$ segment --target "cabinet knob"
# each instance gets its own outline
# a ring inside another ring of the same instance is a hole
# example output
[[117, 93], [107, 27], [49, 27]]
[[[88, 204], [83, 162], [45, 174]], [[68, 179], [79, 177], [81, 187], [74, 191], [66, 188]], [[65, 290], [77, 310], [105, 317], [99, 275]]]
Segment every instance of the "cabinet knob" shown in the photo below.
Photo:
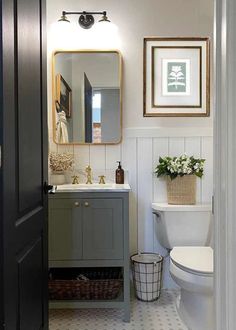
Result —
[[79, 207], [80, 205], [80, 203], [78, 202], [76, 202], [74, 203], [75, 207]]
[[85, 207], [89, 207], [89, 203], [87, 202], [85, 202], [84, 205]]

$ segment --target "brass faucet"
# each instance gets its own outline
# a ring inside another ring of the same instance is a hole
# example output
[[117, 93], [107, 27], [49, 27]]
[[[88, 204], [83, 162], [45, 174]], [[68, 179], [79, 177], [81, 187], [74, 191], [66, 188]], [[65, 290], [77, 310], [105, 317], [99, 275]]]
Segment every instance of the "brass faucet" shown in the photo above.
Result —
[[88, 165], [85, 170], [85, 171], [87, 174], [87, 179], [86, 184], [92, 184], [92, 170], [90, 166], [91, 165]]
[[72, 178], [73, 179], [72, 184], [79, 184], [79, 176], [77, 175], [73, 175]]
[[98, 177], [100, 178], [99, 183], [100, 184], [105, 184], [105, 177], [106, 176], [102, 175]]

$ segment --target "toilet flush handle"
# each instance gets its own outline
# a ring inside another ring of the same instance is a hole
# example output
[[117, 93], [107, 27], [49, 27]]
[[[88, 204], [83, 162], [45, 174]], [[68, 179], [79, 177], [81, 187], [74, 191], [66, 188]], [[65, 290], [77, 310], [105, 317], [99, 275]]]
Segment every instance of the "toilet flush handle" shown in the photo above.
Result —
[[154, 211], [152, 212], [155, 216], [156, 214], [157, 220], [158, 221], [160, 221], [161, 217], [161, 215], [158, 211]]

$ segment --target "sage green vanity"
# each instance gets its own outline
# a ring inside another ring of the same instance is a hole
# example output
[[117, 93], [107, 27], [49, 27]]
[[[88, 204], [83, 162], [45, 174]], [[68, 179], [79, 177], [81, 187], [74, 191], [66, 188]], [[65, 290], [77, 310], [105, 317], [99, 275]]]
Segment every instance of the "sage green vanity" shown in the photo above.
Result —
[[67, 185], [59, 187], [55, 194], [49, 195], [49, 267], [53, 268], [62, 267], [123, 267], [123, 294], [115, 300], [106, 301], [102, 300], [92, 301], [53, 301], [49, 304], [51, 308], [124, 308], [124, 320], [129, 322], [130, 314], [130, 283], [129, 260], [129, 185], [106, 185], [108, 186], [89, 185], [91, 186], [79, 185], [74, 186]]

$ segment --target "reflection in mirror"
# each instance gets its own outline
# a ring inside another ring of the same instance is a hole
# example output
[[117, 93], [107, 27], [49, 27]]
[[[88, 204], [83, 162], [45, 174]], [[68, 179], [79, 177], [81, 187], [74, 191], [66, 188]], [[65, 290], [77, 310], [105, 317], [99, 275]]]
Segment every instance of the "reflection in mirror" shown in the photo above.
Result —
[[108, 143], [119, 143], [121, 139], [121, 55], [115, 51], [80, 51], [76, 52], [62, 51], [54, 53], [53, 64], [53, 108], [54, 130], [54, 139], [57, 144], [70, 143], [74, 144], [93, 143], [99, 144]]

